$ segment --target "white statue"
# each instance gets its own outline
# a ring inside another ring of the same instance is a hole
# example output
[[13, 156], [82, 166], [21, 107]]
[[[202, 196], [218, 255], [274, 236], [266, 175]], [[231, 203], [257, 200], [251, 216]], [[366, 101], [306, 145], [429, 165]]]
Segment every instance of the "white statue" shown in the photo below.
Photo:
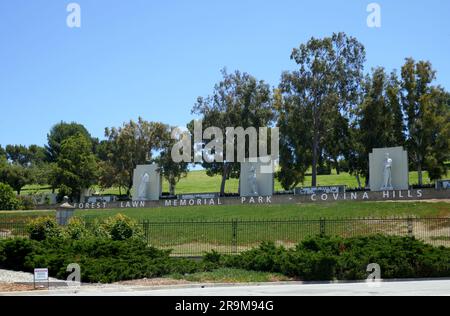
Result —
[[393, 160], [390, 158], [389, 153], [386, 153], [384, 162], [383, 175], [383, 185], [381, 188], [381, 190], [393, 190], [392, 181], [392, 168]]
[[146, 173], [142, 176], [138, 189], [138, 199], [141, 200], [146, 200], [148, 197], [149, 185], [150, 181], [150, 177], [148, 173]]
[[256, 170], [254, 165], [252, 165], [250, 169], [248, 180], [249, 180], [249, 184], [251, 192], [251, 194], [257, 196], [258, 194], [256, 179]]

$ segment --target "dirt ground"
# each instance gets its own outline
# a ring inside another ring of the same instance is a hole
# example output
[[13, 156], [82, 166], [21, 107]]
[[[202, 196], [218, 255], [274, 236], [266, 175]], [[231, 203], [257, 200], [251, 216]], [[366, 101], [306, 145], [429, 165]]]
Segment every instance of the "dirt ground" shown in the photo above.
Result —
[[144, 279], [127, 281], [123, 281], [115, 283], [113, 283], [119, 285], [134, 286], [157, 286], [178, 285], [189, 284], [193, 282], [191, 282], [183, 280], [178, 280], [166, 278], [157, 278], [153, 279]]
[[5, 292], [22, 291], [43, 290], [43, 288], [36, 288], [36, 290], [32, 284], [29, 285], [27, 284], [10, 283], [6, 283], [0, 282], [0, 292]]

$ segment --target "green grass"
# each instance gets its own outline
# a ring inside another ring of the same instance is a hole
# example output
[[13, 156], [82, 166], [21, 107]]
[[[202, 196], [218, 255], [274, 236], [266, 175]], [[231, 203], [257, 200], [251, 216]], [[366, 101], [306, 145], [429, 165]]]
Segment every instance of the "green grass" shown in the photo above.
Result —
[[432, 216], [446, 217], [450, 216], [450, 203], [441, 202], [437, 203], [416, 202], [335, 202], [333, 203], [299, 204], [273, 205], [244, 205], [202, 206], [184, 207], [176, 208], [172, 207], [168, 208], [128, 209], [102, 210], [77, 210], [75, 215], [82, 216], [106, 217], [121, 213], [136, 219], [144, 219], [152, 221], [177, 220], [205, 220], [254, 219], [273, 219], [306, 218], [314, 219], [323, 218], [332, 218], [381, 217], [403, 216], [434, 217]]
[[[214, 250], [226, 253], [243, 251], [257, 246], [263, 241], [272, 241], [288, 247], [293, 246], [308, 236], [320, 234], [321, 228], [319, 219], [373, 217], [371, 218], [412, 216], [421, 217], [450, 217], [450, 203], [404, 202], [346, 202], [288, 205], [267, 205], [253, 206], [245, 205], [184, 207], [180, 208], [126, 209], [104, 210], [76, 210], [74, 215], [91, 219], [96, 218], [100, 219], [121, 213], [137, 220], [146, 220], [150, 222], [144, 229], [147, 233], [149, 244], [162, 249], [172, 249], [174, 255], [201, 255], [206, 251]], [[346, 237], [379, 233], [407, 235], [408, 227], [406, 220], [372, 220], [370, 221], [326, 221], [325, 226], [326, 234]], [[414, 228], [417, 237], [439, 245], [448, 245], [448, 229], [450, 221], [419, 222]], [[43, 214], [54, 216], [54, 212], [0, 212], [0, 221], [7, 230], [11, 227], [8, 223], [22, 221], [33, 215]], [[275, 221], [287, 219], [315, 219], [315, 221]], [[242, 222], [242, 220], [261, 220], [259, 222]], [[232, 219], [241, 220], [233, 227]]]
[[[121, 213], [136, 219], [145, 219], [151, 222], [148, 226], [148, 242], [155, 247], [166, 249], [172, 249], [174, 255], [201, 255], [206, 251], [214, 250], [226, 253], [243, 251], [257, 246], [263, 241], [272, 241], [290, 248], [308, 236], [320, 234], [320, 221], [272, 222], [260, 222], [238, 223], [234, 229], [231, 219], [248, 220], [271, 220], [309, 218], [307, 219], [332, 218], [382, 217], [405, 217], [409, 215], [421, 217], [450, 217], [450, 203], [374, 202], [339, 202], [326, 204], [280, 205], [254, 206], [243, 205], [206, 207], [138, 209], [130, 209], [103, 211], [77, 211], [75, 215], [101, 217]], [[326, 222], [326, 234], [344, 236], [350, 236], [382, 233], [407, 235], [407, 229], [406, 220], [393, 221]], [[427, 231], [437, 231], [436, 236], [446, 235], [440, 224], [436, 227], [425, 226], [418, 232]], [[235, 231], [235, 244], [232, 240]]]
[[[187, 177], [182, 179], [177, 185], [176, 190], [176, 194], [200, 193], [215, 192], [219, 192], [221, 180], [220, 174], [213, 177], [207, 176], [205, 171], [192, 171], [188, 173]], [[346, 185], [350, 188], [354, 188], [358, 186], [355, 177], [347, 173], [340, 173], [338, 176], [334, 170], [332, 175], [320, 175], [317, 180], [319, 186], [340, 185]], [[51, 192], [51, 188], [47, 186], [27, 186], [23, 189], [22, 194], [29, 194], [37, 192]], [[238, 191], [239, 179], [229, 179], [226, 183], [226, 193], [237, 193]], [[96, 186], [96, 190], [103, 194], [119, 194], [119, 188], [112, 188], [102, 191]], [[418, 179], [417, 172], [410, 172], [410, 184], [418, 184]], [[278, 181], [275, 179], [275, 191], [282, 191], [283, 189]], [[427, 173], [424, 171], [423, 179], [425, 184], [429, 184], [430, 180]], [[304, 186], [310, 186], [311, 182], [311, 176], [306, 176]], [[163, 181], [163, 191], [168, 193], [169, 189], [167, 181]], [[364, 185], [364, 179], [361, 179], [362, 184]]]
[[185, 275], [177, 274], [169, 275], [168, 278], [179, 280], [185, 280], [191, 282], [197, 282], [204, 283], [202, 282], [215, 283], [243, 283], [266, 282], [274, 282], [287, 281], [291, 280], [291, 279], [281, 274], [275, 273], [260, 272], [229, 268], [221, 268], [210, 272], [204, 272]]

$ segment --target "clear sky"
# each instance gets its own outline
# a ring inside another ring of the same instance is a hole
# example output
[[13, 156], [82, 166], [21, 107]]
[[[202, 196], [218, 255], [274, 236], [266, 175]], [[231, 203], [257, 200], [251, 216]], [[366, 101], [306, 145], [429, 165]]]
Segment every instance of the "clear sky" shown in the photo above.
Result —
[[[50, 127], [60, 121], [74, 121], [84, 124], [93, 136], [102, 138], [105, 127], [118, 126], [130, 119], [142, 118], [183, 126], [191, 119], [191, 109], [197, 97], [209, 94], [220, 77], [220, 69], [226, 67], [230, 71], [237, 69], [247, 72], [276, 86], [282, 71], [295, 69], [295, 65], [289, 58], [292, 49], [310, 38], [327, 36], [334, 32], [343, 31], [358, 38], [365, 46], [367, 51], [366, 71], [375, 66], [382, 65], [388, 70], [400, 68], [405, 57], [430, 60], [437, 71], [437, 82], [450, 91], [450, 0], [380, 0], [376, 1], [354, 0], [220, 0], [79, 0], [75, 1], [55, 0], [0, 0], [0, 144], [44, 144]], [[382, 28], [369, 28], [366, 22], [367, 16], [366, 7], [371, 1], [381, 4]], [[71, 2], [77, 2], [81, 8], [81, 28], [68, 28], [66, 6]]]

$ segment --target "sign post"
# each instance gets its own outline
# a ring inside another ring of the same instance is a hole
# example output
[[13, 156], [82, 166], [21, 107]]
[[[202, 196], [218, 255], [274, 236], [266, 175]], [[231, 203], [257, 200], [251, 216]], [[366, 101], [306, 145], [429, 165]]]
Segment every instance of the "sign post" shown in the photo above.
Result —
[[36, 282], [47, 282], [47, 286], [49, 289], [49, 277], [48, 268], [38, 268], [34, 269], [34, 288], [36, 288]]

